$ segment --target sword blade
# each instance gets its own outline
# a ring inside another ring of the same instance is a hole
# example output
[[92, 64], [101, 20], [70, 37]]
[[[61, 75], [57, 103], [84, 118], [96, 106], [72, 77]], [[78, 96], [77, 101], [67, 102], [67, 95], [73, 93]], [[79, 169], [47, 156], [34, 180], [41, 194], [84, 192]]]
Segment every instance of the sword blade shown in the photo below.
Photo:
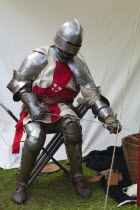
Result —
[[1, 103], [0, 102], [0, 106], [13, 118], [17, 123], [18, 121], [18, 120], [15, 116], [6, 106]]

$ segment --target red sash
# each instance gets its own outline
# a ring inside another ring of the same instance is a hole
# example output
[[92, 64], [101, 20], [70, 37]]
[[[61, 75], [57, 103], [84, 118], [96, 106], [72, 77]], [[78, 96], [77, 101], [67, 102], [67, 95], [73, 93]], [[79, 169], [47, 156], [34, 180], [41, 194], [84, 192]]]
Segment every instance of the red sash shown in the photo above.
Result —
[[21, 116], [15, 127], [16, 127], [15, 135], [12, 147], [12, 154], [14, 154], [19, 153], [20, 147], [20, 141], [22, 137], [24, 129], [23, 124], [23, 122], [24, 118], [29, 114], [25, 111], [24, 111]]

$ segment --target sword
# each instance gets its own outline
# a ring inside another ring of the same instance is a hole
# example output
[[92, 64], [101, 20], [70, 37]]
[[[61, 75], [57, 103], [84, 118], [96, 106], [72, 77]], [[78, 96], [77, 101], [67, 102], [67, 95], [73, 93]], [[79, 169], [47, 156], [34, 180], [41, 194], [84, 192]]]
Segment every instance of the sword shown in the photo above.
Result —
[[0, 106], [13, 118], [17, 123], [18, 121], [18, 120], [15, 116], [6, 106], [1, 103], [0, 102]]
[[[17, 123], [18, 121], [18, 120], [15, 116], [6, 106], [1, 103], [0, 102], [0, 106], [13, 118]], [[101, 123], [99, 122], [87, 119], [83, 118], [85, 119], [82, 119], [77, 117], [77, 119], [91, 122], [96, 123]], [[55, 114], [47, 113], [47, 115], [51, 115], [63, 117], [61, 115]], [[123, 127], [121, 128], [125, 130], [130, 130], [130, 129]], [[103, 126], [106, 126], [106, 124], [103, 124]], [[112, 125], [112, 127], [113, 127], [113, 126]]]
[[[6, 106], [1, 103], [0, 102], [0, 106], [13, 118], [17, 123], [18, 121], [18, 119], [16, 117]], [[23, 142], [25, 141], [20, 141]], [[24, 132], [25, 132], [25, 131], [24, 130]]]

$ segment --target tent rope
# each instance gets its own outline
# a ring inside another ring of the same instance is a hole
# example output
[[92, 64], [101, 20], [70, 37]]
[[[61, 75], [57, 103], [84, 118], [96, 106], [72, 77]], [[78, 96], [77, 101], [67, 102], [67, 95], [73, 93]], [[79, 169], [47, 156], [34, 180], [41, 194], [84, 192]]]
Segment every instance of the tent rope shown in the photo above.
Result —
[[[135, 26], [134, 31], [133, 39], [132, 44], [130, 55], [128, 66], [128, 69], [125, 82], [123, 94], [122, 99], [120, 105], [121, 106], [120, 113], [119, 121], [121, 121], [122, 117], [122, 113], [123, 109], [124, 101], [126, 95], [126, 91], [128, 83], [129, 76], [130, 72], [131, 62], [132, 64], [132, 59], [134, 51], [135, 41], [136, 41], [136, 37], [138, 26], [140, 15], [140, 6], [139, 9], [137, 17]], [[116, 147], [118, 139], [119, 124], [118, 122], [117, 132], [115, 140], [115, 143], [112, 157], [110, 170], [109, 174], [107, 190], [105, 200], [104, 206], [104, 210], [106, 210], [107, 203], [109, 191], [109, 186], [111, 178], [111, 172], [113, 168], [114, 159], [115, 155]]]

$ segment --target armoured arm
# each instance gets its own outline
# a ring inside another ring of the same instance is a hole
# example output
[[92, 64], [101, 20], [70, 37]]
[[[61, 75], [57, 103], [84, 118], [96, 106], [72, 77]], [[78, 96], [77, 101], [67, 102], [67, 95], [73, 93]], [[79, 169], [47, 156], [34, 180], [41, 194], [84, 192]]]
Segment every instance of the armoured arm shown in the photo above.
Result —
[[32, 81], [36, 78], [41, 71], [47, 64], [47, 57], [46, 55], [42, 53], [35, 52], [30, 55], [26, 57], [21, 66], [18, 72], [16, 71], [14, 71], [13, 79], [11, 81], [7, 86], [10, 91], [13, 92], [13, 97], [14, 101], [18, 101], [20, 100], [25, 104], [28, 109], [29, 114], [30, 112], [31, 117], [33, 120], [37, 120], [43, 118], [46, 112], [48, 112], [48, 110], [46, 106], [37, 102], [37, 98], [35, 94], [36, 93], [33, 93], [31, 89], [31, 85]]
[[114, 115], [112, 108], [111, 108], [109, 103], [107, 99], [101, 95], [97, 87], [92, 83], [92, 86], [88, 86], [91, 84], [88, 84], [86, 88], [86, 86], [83, 86], [81, 87], [83, 96], [88, 103], [92, 108], [92, 110], [96, 118], [98, 115], [98, 120], [105, 124], [106, 124], [106, 128], [111, 132], [109, 133], [117, 133], [117, 128], [119, 132], [120, 130], [121, 132], [121, 126], [118, 121], [116, 117], [116, 115]]
[[107, 99], [101, 95], [101, 96], [100, 100], [96, 100], [94, 104], [92, 106], [92, 110], [95, 116], [98, 116], [99, 121], [103, 122], [106, 126], [103, 127], [106, 127], [110, 132], [111, 133], [117, 133], [117, 129], [119, 133], [120, 132], [122, 127], [121, 126], [118, 120], [117, 119], [116, 115], [114, 115], [112, 108], [111, 108], [109, 103]]
[[38, 75], [41, 71], [47, 64], [47, 57], [45, 54], [37, 52], [33, 52], [33, 53], [26, 57], [21, 66], [18, 72], [14, 70], [13, 77], [9, 84], [8, 83], [7, 88], [13, 93], [13, 97], [14, 101], [19, 101], [20, 99], [19, 94], [20, 90], [24, 87], [31, 87], [31, 83]]
[[87, 102], [92, 108], [93, 112], [98, 118], [99, 120], [107, 125], [106, 127], [110, 132], [111, 133], [117, 133], [117, 127], [119, 132], [121, 130], [121, 126], [116, 118], [116, 117], [113, 112], [107, 99], [101, 95], [99, 89], [94, 82], [94, 81], [87, 66], [80, 58], [76, 57], [74, 59], [69, 61], [68, 64], [71, 69], [75, 75], [75, 77], [78, 85], [79, 83], [81, 91], [81, 92], [84, 98]]

